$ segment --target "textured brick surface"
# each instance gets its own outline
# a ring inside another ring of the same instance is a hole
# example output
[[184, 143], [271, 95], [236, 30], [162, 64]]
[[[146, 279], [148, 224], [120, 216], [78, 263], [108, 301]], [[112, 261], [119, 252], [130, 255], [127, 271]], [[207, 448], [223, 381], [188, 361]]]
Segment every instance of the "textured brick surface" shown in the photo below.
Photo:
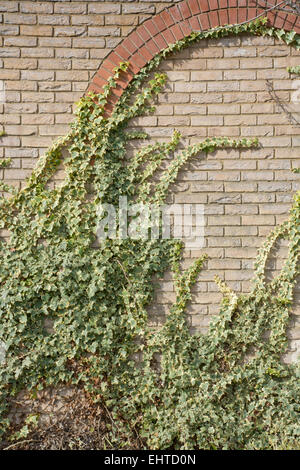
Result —
[[[244, 151], [219, 151], [210, 156], [200, 155], [181, 171], [169, 201], [180, 203], [199, 203], [205, 205], [205, 247], [197, 252], [184, 251], [184, 267], [204, 251], [210, 256], [206, 269], [200, 274], [200, 281], [194, 289], [189, 321], [194, 330], [206, 332], [211, 316], [218, 312], [220, 296], [213, 280], [216, 273], [238, 292], [249, 292], [255, 253], [273, 226], [287, 218], [293, 193], [299, 186], [299, 178], [289, 170], [299, 165], [300, 146], [299, 129], [291, 125], [280, 107], [271, 100], [265, 81], [271, 79], [278, 97], [289, 110], [298, 112], [292, 100], [296, 87], [285, 68], [290, 65], [299, 65], [299, 53], [273, 39], [245, 35], [239, 38], [205, 41], [165, 61], [159, 68], [167, 73], [169, 80], [165, 91], [158, 98], [156, 115], [136, 119], [131, 126], [144, 128], [155, 139], [167, 141], [176, 127], [183, 134], [182, 147], [210, 136], [247, 137], [258, 136], [263, 148]], [[135, 55], [141, 67], [157, 51], [198, 25], [205, 27], [212, 21], [230, 21], [238, 17], [238, 8], [209, 16], [208, 8], [222, 8], [242, 6], [241, 2], [212, 2], [189, 0], [185, 6], [177, 7], [174, 1], [89, 1], [0, 1], [1, 26], [0, 79], [5, 82], [6, 94], [5, 102], [0, 104], [0, 129], [4, 128], [7, 135], [0, 139], [0, 157], [12, 157], [12, 168], [1, 170], [0, 177], [15, 186], [23, 185], [38, 157], [55, 138], [67, 132], [75, 102], [82, 96], [94, 76], [100, 88], [120, 59]], [[152, 319], [154, 323], [163, 318], [175, 296], [169, 272], [167, 273], [158, 293]], [[300, 309], [295, 304], [293, 322], [297, 328], [291, 329], [291, 355], [300, 341]], [[269, 262], [268, 276], [273, 277], [282, 265], [287, 250], [281, 249]], [[64, 175], [61, 168], [52, 184], [58, 184]], [[136, 27], [140, 27], [137, 33], [130, 34]], [[114, 50], [110, 60], [104, 59]], [[247, 14], [242, 10], [239, 17]], [[165, 7], [171, 7], [168, 14]]]
[[[280, 96], [288, 110], [295, 109], [291, 99], [296, 83], [289, 79], [286, 67], [297, 54], [291, 47], [279, 45], [274, 39], [258, 38], [246, 36], [235, 38], [230, 46], [227, 39], [200, 43], [176, 55], [161, 65], [160, 69], [166, 72], [169, 80], [165, 91], [158, 96], [156, 115], [136, 120], [134, 124], [150, 133], [156, 139], [167, 140], [176, 127], [183, 135], [182, 146], [201, 141], [204, 137], [225, 135], [231, 137], [258, 136], [264, 145], [256, 150], [222, 150], [207, 156], [201, 154], [186, 165], [179, 175], [170, 198], [171, 203], [204, 203], [205, 217], [205, 247], [197, 252], [186, 250], [184, 265], [188, 265], [194, 257], [206, 252], [210, 256], [206, 270], [200, 274], [200, 281], [194, 289], [193, 302], [190, 308], [190, 323], [194, 331], [207, 332], [210, 316], [219, 312], [219, 299], [218, 290], [213, 280], [216, 274], [226, 281], [236, 292], [248, 292], [251, 287], [250, 281], [253, 275], [253, 265], [258, 249], [274, 226], [287, 219], [293, 193], [300, 177], [290, 171], [292, 167], [299, 167], [300, 154], [296, 147], [300, 145], [299, 128], [290, 125], [287, 117], [279, 106], [271, 100], [267, 90], [267, 77], [273, 71], [275, 90], [286, 90], [286, 94]], [[168, 272], [157, 296], [156, 317], [157, 322], [163, 315], [164, 310], [174, 299], [173, 286]], [[282, 265], [287, 250], [279, 250], [270, 257], [267, 274], [269, 278], [274, 277]], [[299, 303], [295, 302], [293, 322], [297, 322], [300, 312]], [[280, 48], [282, 60], [275, 69], [274, 61]], [[261, 56], [267, 52], [269, 60]]]

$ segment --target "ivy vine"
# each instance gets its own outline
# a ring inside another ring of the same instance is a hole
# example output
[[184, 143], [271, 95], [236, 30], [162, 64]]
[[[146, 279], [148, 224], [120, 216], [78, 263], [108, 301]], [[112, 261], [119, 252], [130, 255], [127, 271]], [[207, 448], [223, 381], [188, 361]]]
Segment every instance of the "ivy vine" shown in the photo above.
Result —
[[[98, 402], [105, 403], [124, 438], [136, 431], [147, 449], [249, 449], [294, 448], [299, 445], [300, 427], [299, 423], [300, 411], [299, 365], [283, 365], [279, 359], [287, 347], [286, 331], [298, 272], [300, 225], [300, 193], [296, 194], [289, 219], [270, 234], [258, 254], [252, 292], [238, 296], [217, 278], [217, 283], [223, 295], [221, 311], [211, 324], [208, 334], [190, 336], [184, 310], [191, 297], [191, 289], [205, 260], [205, 255], [182, 273], [180, 266], [182, 244], [174, 240], [157, 240], [107, 239], [94, 246], [99, 218], [98, 208], [100, 203], [118, 204], [119, 196], [127, 196], [129, 201], [162, 204], [182, 165], [200, 152], [210, 153], [220, 148], [255, 148], [258, 144], [256, 139], [211, 138], [178, 152], [180, 136], [176, 131], [169, 143], [157, 143], [142, 148], [129, 160], [126, 154], [128, 140], [148, 137], [142, 133], [128, 132], [127, 127], [131, 118], [153, 111], [152, 100], [164, 86], [166, 77], [158, 72], [145, 85], [145, 80], [166, 56], [201, 39], [248, 33], [274, 36], [300, 49], [300, 37], [294, 33], [267, 27], [265, 19], [247, 24], [194, 33], [158, 54], [133, 80], [116, 105], [110, 117], [105, 114], [105, 106], [118, 78], [129, 65], [121, 63], [102, 94], [85, 96], [78, 104], [76, 118], [67, 136], [58, 139], [40, 160], [24, 189], [18, 190], [1, 182], [0, 191], [8, 193], [0, 199], [0, 228], [9, 231], [9, 239], [0, 243], [0, 341], [6, 348], [6, 359], [0, 366], [0, 431], [3, 436], [9, 425], [7, 417], [9, 397], [24, 389], [33, 391], [61, 383], [80, 384]], [[160, 276], [171, 267], [174, 275], [176, 300], [163, 326], [157, 331], [149, 327], [147, 309], [154, 296], [153, 276]], [[289, 239], [289, 254], [280, 274], [271, 282], [267, 282], [264, 275], [267, 258], [275, 242], [279, 238]], [[67, 173], [62, 186], [51, 189], [48, 183], [62, 162]], [[169, 155], [174, 156], [157, 183], [152, 179]], [[63, 161], [62, 150], [67, 146], [68, 156]], [[53, 329], [46, 328], [45, 320], [52, 321]], [[10, 163], [2, 161], [1, 167]], [[155, 367], [157, 356], [160, 363]]]

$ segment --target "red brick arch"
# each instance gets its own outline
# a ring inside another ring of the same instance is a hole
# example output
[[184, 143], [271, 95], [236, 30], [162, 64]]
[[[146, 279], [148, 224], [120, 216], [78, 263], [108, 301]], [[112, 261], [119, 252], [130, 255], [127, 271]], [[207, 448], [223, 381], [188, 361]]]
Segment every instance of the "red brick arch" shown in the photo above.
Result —
[[[139, 26], [108, 55], [93, 78], [88, 90], [98, 93], [102, 92], [102, 87], [106, 84], [108, 79], [113, 73], [113, 69], [123, 61], [128, 61], [130, 65], [128, 73], [123, 74], [110, 98], [111, 106], [116, 102], [135, 74], [144, 66], [158, 53], [163, 50], [169, 45], [189, 35], [194, 31], [202, 31], [229, 24], [237, 24], [254, 19], [266, 11], [257, 5], [265, 3], [252, 0], [185, 0], [167, 8], [160, 13], [147, 20]], [[300, 17], [292, 13], [272, 10], [266, 13], [269, 20], [269, 25], [287, 30], [294, 30], [300, 34]], [[278, 5], [282, 0], [269, 0], [268, 4]]]

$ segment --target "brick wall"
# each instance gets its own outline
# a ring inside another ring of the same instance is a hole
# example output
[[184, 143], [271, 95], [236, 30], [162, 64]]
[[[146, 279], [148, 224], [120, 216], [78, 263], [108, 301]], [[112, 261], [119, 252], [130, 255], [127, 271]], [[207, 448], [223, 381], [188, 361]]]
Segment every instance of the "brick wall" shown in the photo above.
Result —
[[122, 41], [137, 25], [171, 4], [173, 0], [166, 0], [162, 2], [143, 0], [137, 2], [127, 1], [108, 2], [104, 1], [10, 1], [0, 1], [0, 80], [5, 81], [6, 95], [5, 103], [0, 105], [0, 131], [4, 126], [7, 137], [0, 139], [0, 156], [11, 157], [13, 161], [13, 168], [5, 170], [4, 178], [12, 184], [19, 185], [30, 172], [37, 159], [57, 136], [65, 134], [71, 121], [74, 104], [83, 94], [104, 57]]
[[[184, 265], [188, 265], [194, 256], [207, 252], [210, 258], [194, 290], [189, 319], [193, 330], [206, 332], [212, 314], [218, 313], [220, 297], [213, 279], [216, 273], [238, 292], [249, 292], [253, 263], [257, 250], [271, 229], [287, 218], [293, 194], [299, 187], [299, 177], [290, 171], [292, 167], [299, 166], [300, 152], [299, 127], [290, 124], [285, 113], [271, 98], [267, 90], [267, 79], [271, 80], [278, 97], [287, 109], [297, 111], [292, 98], [298, 83], [290, 79], [285, 67], [300, 64], [300, 55], [297, 51], [270, 38], [259, 38], [246, 35], [236, 38], [203, 42], [165, 61], [159, 69], [166, 71], [169, 79], [165, 91], [158, 96], [156, 114], [134, 120], [131, 126], [145, 129], [155, 139], [168, 140], [176, 127], [183, 134], [182, 147], [210, 136], [258, 136], [262, 146], [259, 150], [235, 151], [219, 151], [210, 156], [199, 155], [181, 171], [177, 183], [173, 186], [170, 202], [187, 203], [192, 202], [205, 204], [205, 247], [198, 252], [185, 251]], [[0, 105], [0, 121], [7, 135], [0, 140], [0, 156], [13, 158], [13, 168], [0, 171], [0, 177], [17, 186], [22, 185], [40, 155], [56, 136], [65, 134], [71, 120], [74, 103], [83, 94], [103, 59], [137, 25], [174, 2], [140, 1], [133, 2], [78, 1], [0, 1], [2, 47], [0, 51], [0, 80], [4, 80], [6, 91], [5, 102]], [[161, 284], [152, 318], [154, 323], [161, 321], [175, 297], [169, 272]], [[291, 348], [287, 360], [293, 359], [300, 346], [300, 308], [296, 302], [290, 330]], [[286, 254], [286, 245], [281, 243], [269, 264], [268, 276], [273, 277], [281, 266]], [[63, 177], [61, 171], [56, 179]]]

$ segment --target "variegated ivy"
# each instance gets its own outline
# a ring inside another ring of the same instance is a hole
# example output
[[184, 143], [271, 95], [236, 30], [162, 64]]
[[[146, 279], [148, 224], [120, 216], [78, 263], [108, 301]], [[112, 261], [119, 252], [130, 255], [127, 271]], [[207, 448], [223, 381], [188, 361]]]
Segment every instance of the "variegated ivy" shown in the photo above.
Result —
[[[130, 139], [147, 137], [143, 134], [125, 131], [130, 119], [152, 110], [150, 101], [164, 86], [165, 76], [159, 73], [142, 88], [145, 78], [167, 55], [203, 38], [213, 38], [242, 33], [269, 34], [300, 47], [300, 36], [266, 27], [265, 19], [248, 24], [195, 33], [158, 54], [134, 79], [108, 118], [104, 108], [115, 81], [128, 64], [121, 64], [102, 95], [85, 96], [78, 105], [77, 116], [67, 136], [57, 141], [44, 156], [21, 191], [2, 183], [1, 190], [11, 194], [0, 201], [0, 225], [10, 232], [9, 240], [1, 242], [0, 287], [0, 341], [6, 345], [6, 360], [0, 367], [0, 395], [1, 433], [7, 429], [8, 398], [22, 389], [34, 390], [63, 382], [83, 385], [95, 400], [105, 403], [124, 438], [134, 432], [139, 433], [144, 446], [150, 448], [241, 449], [292, 448], [299, 445], [299, 365], [285, 366], [279, 360], [287, 345], [286, 332], [298, 269], [300, 224], [300, 194], [297, 195], [288, 221], [271, 233], [258, 255], [253, 288], [250, 294], [238, 296], [219, 279], [215, 279], [224, 296], [220, 315], [214, 320], [207, 335], [190, 335], [185, 316], [185, 308], [191, 297], [190, 291], [205, 260], [205, 255], [184, 272], [180, 270], [181, 245], [173, 240], [104, 240], [96, 249], [93, 245], [98, 222], [97, 209], [100, 202], [116, 204], [120, 195], [143, 202], [162, 203], [180, 168], [189, 158], [224, 147], [257, 147], [257, 140], [217, 138], [207, 139], [176, 154], [156, 185], [152, 179], [164, 160], [178, 147], [180, 136], [176, 131], [170, 143], [158, 143], [144, 147], [130, 159], [126, 158], [126, 144]], [[154, 297], [153, 275], [161, 276], [170, 266], [173, 270], [177, 299], [160, 331], [153, 331], [148, 325], [146, 308]], [[290, 242], [288, 258], [278, 277], [268, 284], [264, 276], [265, 264], [275, 240], [285, 236]], [[47, 184], [62, 161], [61, 150], [68, 147], [68, 156], [64, 159], [65, 181], [60, 187], [51, 190]], [[45, 328], [45, 319], [53, 320], [53, 332]], [[153, 367], [157, 354], [160, 358], [160, 368]], [[247, 353], [252, 350], [256, 353], [246, 360]], [[139, 364], [133, 359], [136, 354], [142, 359]]]

